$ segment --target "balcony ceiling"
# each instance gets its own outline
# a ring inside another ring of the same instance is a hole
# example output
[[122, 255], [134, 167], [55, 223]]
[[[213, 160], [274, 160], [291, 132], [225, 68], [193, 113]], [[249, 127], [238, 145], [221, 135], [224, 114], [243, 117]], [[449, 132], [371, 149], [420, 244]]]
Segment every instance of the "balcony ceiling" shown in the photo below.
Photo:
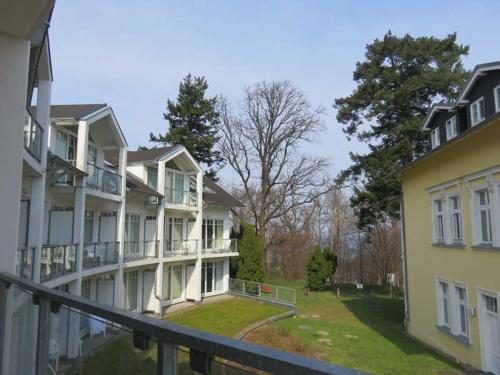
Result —
[[45, 27], [44, 23], [48, 18], [51, 10], [56, 0], [2, 0], [0, 3], [0, 35], [2, 35], [30, 40], [33, 47], [38, 45], [42, 42]]

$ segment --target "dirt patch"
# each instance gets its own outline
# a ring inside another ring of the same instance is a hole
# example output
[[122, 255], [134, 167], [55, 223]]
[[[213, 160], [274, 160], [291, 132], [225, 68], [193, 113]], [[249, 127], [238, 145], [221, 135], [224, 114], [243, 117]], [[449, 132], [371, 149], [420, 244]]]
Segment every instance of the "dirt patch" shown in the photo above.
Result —
[[332, 344], [332, 340], [327, 338], [321, 338], [316, 341], [321, 344], [325, 344], [329, 346], [333, 345]]
[[354, 335], [346, 334], [344, 334], [344, 338], [345, 337], [349, 339], [358, 339], [358, 336]]
[[312, 330], [312, 328], [310, 326], [306, 325], [300, 325], [297, 327], [301, 330]]
[[318, 331], [318, 333], [317, 331], [318, 335], [325, 336], [329, 336], [329, 333], [326, 331]]

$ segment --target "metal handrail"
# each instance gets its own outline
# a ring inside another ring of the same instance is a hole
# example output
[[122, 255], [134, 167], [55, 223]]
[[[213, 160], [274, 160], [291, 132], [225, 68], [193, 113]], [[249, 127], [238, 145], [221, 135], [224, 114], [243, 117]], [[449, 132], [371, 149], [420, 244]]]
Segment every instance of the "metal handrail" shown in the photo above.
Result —
[[124, 245], [124, 260], [133, 260], [147, 258], [154, 258], [158, 257], [159, 243], [161, 241], [155, 240], [146, 240], [144, 241], [125, 241]]
[[87, 187], [97, 190], [112, 194], [117, 195], [121, 194], [121, 182], [122, 176], [119, 174], [109, 170], [99, 167], [89, 161], [87, 164], [87, 170], [88, 176], [86, 180]]
[[192, 255], [196, 255], [198, 252], [198, 239], [178, 240], [168, 240], [164, 240], [164, 245], [163, 252], [165, 257], [170, 256]]
[[118, 262], [118, 252], [119, 242], [113, 241], [109, 242], [100, 242], [84, 244], [83, 262], [82, 269], [89, 269], [106, 265], [110, 264], [114, 264]]
[[41, 257], [41, 265], [40, 263], [41, 270], [40, 277], [42, 281], [47, 281], [66, 274], [76, 272], [76, 266], [78, 246], [77, 244], [68, 244], [66, 245], [46, 245], [42, 246]]
[[296, 304], [296, 289], [284, 287], [263, 283], [250, 281], [239, 279], [229, 278], [229, 292], [235, 294], [253, 297], [260, 299], [295, 308]]
[[202, 246], [201, 253], [225, 253], [238, 252], [238, 244], [237, 239], [202, 239]]
[[27, 152], [40, 162], [41, 161], [42, 145], [44, 130], [35, 118], [31, 113], [29, 109], [26, 109], [25, 125], [24, 136], [24, 146]]
[[194, 207], [198, 207], [198, 195], [196, 192], [192, 192], [188, 190], [184, 190], [166, 187], [165, 190], [165, 200], [167, 203], [187, 206]]
[[[35, 295], [34, 299], [41, 307], [39, 311], [39, 335], [37, 339], [39, 356], [48, 352], [48, 346], [50, 331], [50, 311], [57, 311], [57, 306], [64, 306], [102, 319], [133, 330], [134, 343], [139, 349], [147, 347], [144, 343], [152, 339], [163, 345], [185, 346], [191, 350], [191, 365], [198, 364], [203, 357], [207, 360], [216, 356], [255, 369], [277, 374], [325, 375], [330, 374], [345, 375], [364, 374], [361, 372], [316, 360], [218, 335], [204, 332], [175, 324], [164, 320], [154, 318], [135, 312], [128, 311], [114, 306], [102, 304], [79, 296], [52, 289], [8, 273], [2, 272], [0, 276], [0, 288], [6, 288], [13, 285]], [[162, 360], [169, 358], [162, 358], [158, 363], [158, 373], [161, 373]], [[0, 348], [5, 348], [3, 334], [0, 343]], [[5, 309], [7, 304], [0, 304], [1, 308]], [[0, 311], [1, 316], [6, 311]]]

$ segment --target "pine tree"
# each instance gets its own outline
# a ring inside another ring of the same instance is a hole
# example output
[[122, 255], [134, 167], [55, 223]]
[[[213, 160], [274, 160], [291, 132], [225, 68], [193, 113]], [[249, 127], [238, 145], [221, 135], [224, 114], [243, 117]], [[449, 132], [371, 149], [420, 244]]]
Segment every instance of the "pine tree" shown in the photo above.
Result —
[[205, 95], [208, 88], [207, 80], [203, 77], [199, 77], [188, 74], [179, 85], [179, 91], [176, 102], [169, 100], [167, 102], [167, 110], [164, 114], [164, 119], [169, 122], [169, 128], [165, 135], [160, 134], [156, 136], [151, 133], [150, 138], [151, 142], [163, 144], [181, 145], [185, 147], [197, 162], [205, 165], [209, 169], [204, 173], [213, 180], [217, 181], [216, 173], [223, 165], [223, 159], [219, 151], [213, 150], [218, 139], [216, 126], [219, 122], [219, 114], [216, 109], [217, 97], [206, 98]]
[[327, 280], [331, 273], [331, 265], [327, 260], [320, 246], [315, 246], [307, 265], [307, 287], [313, 290], [322, 290], [326, 286]]
[[323, 249], [323, 253], [325, 258], [329, 264], [329, 274], [328, 279], [331, 284], [333, 284], [334, 280], [334, 276], [337, 268], [338, 262], [338, 258], [329, 247]]
[[240, 229], [241, 239], [238, 246], [239, 252], [238, 264], [236, 278], [244, 280], [258, 282], [263, 282], [264, 278], [264, 269], [263, 246], [256, 236], [254, 227], [250, 224], [242, 223]]

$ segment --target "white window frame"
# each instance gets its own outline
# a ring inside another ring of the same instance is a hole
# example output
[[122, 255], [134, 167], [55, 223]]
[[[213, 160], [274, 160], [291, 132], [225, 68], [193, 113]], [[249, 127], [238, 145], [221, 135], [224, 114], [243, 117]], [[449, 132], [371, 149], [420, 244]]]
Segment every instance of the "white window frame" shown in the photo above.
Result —
[[[468, 345], [471, 345], [470, 324], [469, 301], [469, 292], [466, 284], [452, 281], [438, 277], [436, 280], [437, 325], [440, 329], [445, 331], [458, 339]], [[442, 284], [447, 285], [446, 304], [448, 311], [448, 322], [445, 321], [444, 304], [445, 295], [443, 293]], [[465, 332], [462, 329], [461, 306], [463, 306], [465, 314]], [[460, 299], [458, 288], [464, 290], [464, 300]]]
[[495, 112], [500, 112], [500, 85], [498, 85], [492, 90], [494, 91], [495, 107]]
[[431, 131], [431, 146], [433, 149], [439, 146], [440, 144], [439, 127], [437, 127]]
[[458, 132], [457, 121], [457, 117], [458, 116], [454, 115], [446, 121], [445, 125], [446, 127], [446, 134], [447, 140], [449, 140], [457, 136]]
[[[433, 229], [433, 242], [438, 244], [442, 244], [447, 242], [447, 236], [446, 209], [446, 200], [441, 197], [432, 200], [432, 211], [433, 215], [432, 219]], [[441, 209], [442, 210], [438, 211], [438, 206], [440, 205]], [[441, 235], [440, 231], [442, 232], [442, 237]]]
[[[481, 97], [471, 104], [470, 105], [470, 111], [471, 125], [474, 126], [476, 125], [485, 119], [485, 109], [484, 105], [485, 105], [484, 101], [484, 97]], [[482, 104], [483, 115], [481, 117], [481, 104], [479, 103], [483, 103]], [[474, 118], [474, 111], [476, 111], [477, 117], [478, 118]]]
[[[462, 200], [460, 194], [455, 195], [450, 195], [448, 198], [448, 202], [447, 206], [449, 211], [450, 233], [451, 242], [455, 244], [464, 244], [464, 230], [463, 221]], [[456, 199], [458, 203], [458, 208], [454, 208], [453, 201]], [[461, 232], [459, 237], [457, 232]], [[454, 220], [458, 217], [458, 221]], [[457, 228], [457, 223], [458, 225], [458, 231]]]
[[[479, 246], [493, 246], [495, 242], [495, 217], [494, 213], [495, 197], [494, 191], [485, 186], [479, 187], [473, 190], [473, 199], [471, 199], [473, 206], [473, 223], [474, 245]], [[488, 227], [487, 229], [490, 234], [490, 238], [488, 242], [483, 240], [482, 231], [481, 212], [489, 210], [488, 221]], [[480, 205], [480, 195], [483, 191], [487, 193], [488, 203], [484, 205]]]

